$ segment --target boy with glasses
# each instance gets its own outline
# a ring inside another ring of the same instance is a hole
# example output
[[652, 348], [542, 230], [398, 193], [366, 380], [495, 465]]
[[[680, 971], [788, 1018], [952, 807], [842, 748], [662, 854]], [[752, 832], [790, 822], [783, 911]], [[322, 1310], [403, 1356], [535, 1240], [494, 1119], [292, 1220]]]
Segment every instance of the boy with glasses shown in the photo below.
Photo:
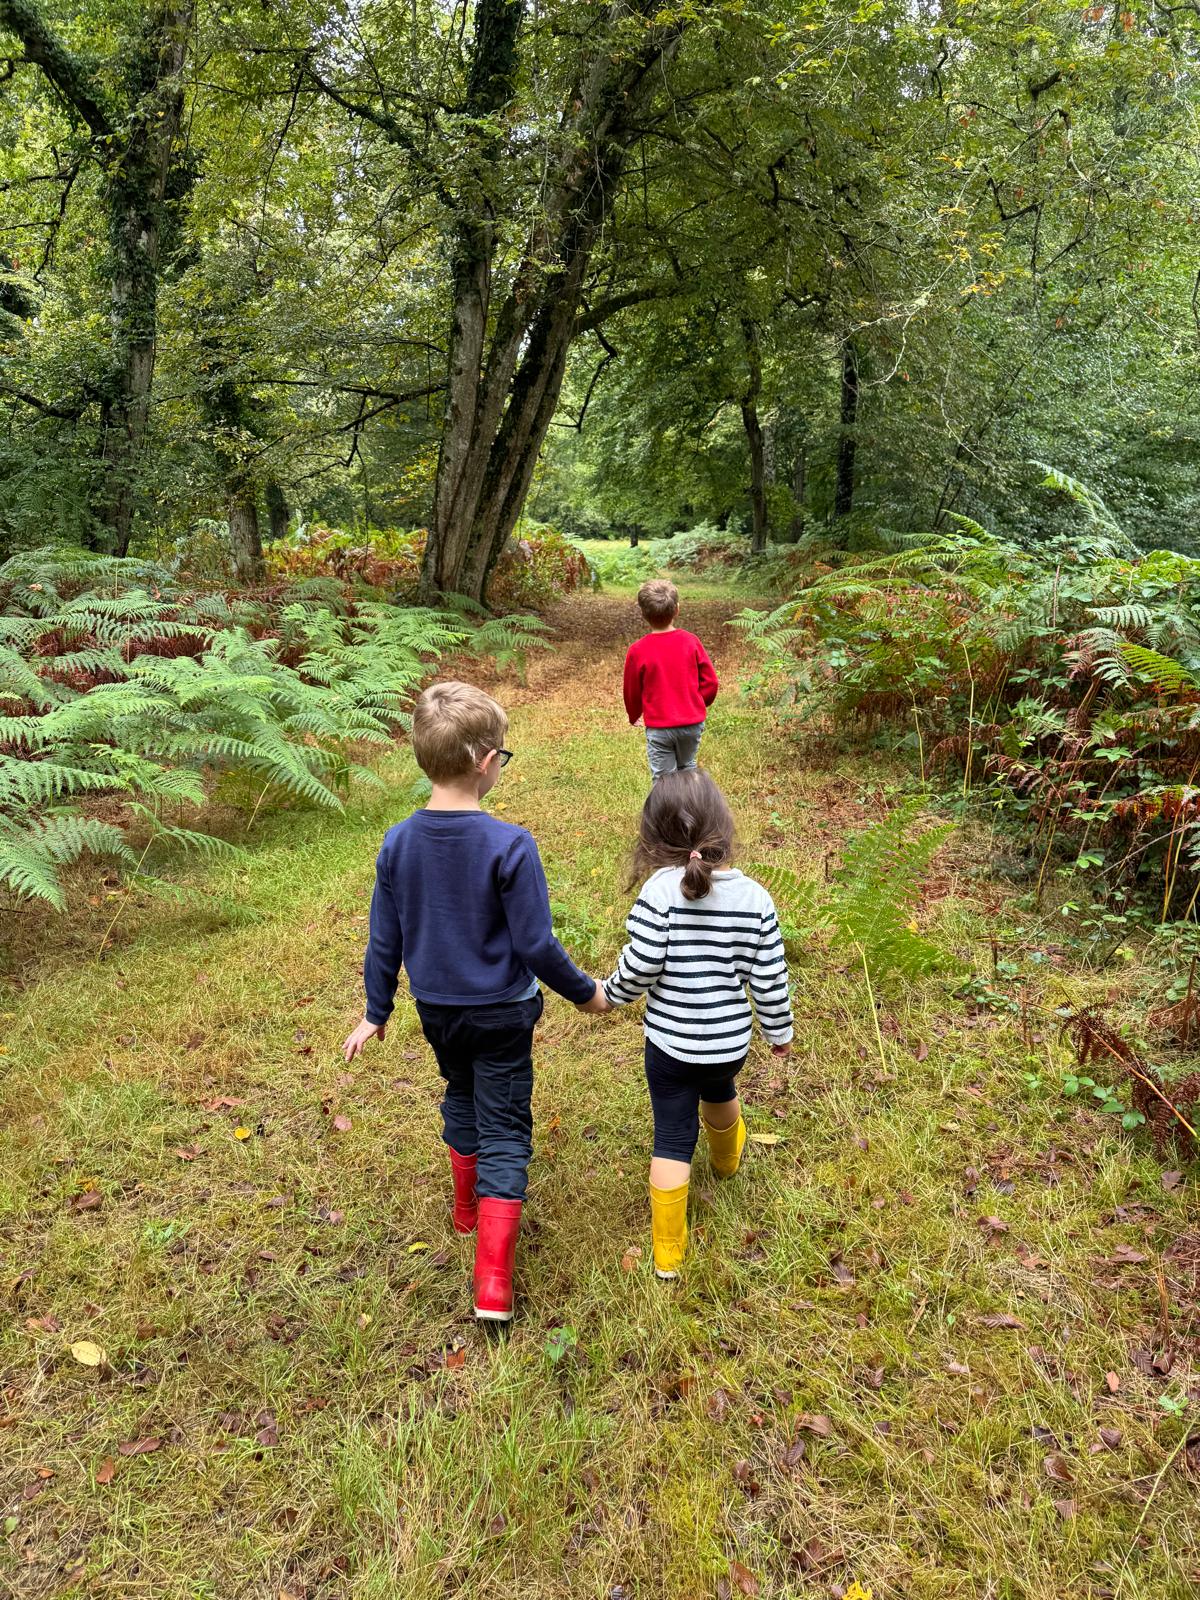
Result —
[[474, 1280], [475, 1315], [484, 1320], [509, 1321], [512, 1315], [512, 1274], [532, 1144], [532, 1035], [544, 1007], [538, 979], [586, 1012], [608, 1009], [601, 985], [574, 965], [553, 933], [547, 887], [536, 844], [528, 831], [490, 816], [480, 805], [512, 754], [503, 747], [508, 717], [496, 701], [472, 685], [445, 681], [426, 688], [414, 707], [411, 740], [416, 760], [433, 785], [427, 805], [387, 832], [378, 858], [364, 971], [366, 1015], [343, 1044], [346, 1062], [353, 1060], [373, 1036], [383, 1039], [403, 964], [421, 1024], [446, 1084], [442, 1113], [454, 1184], [454, 1227], [465, 1234], [478, 1228]]

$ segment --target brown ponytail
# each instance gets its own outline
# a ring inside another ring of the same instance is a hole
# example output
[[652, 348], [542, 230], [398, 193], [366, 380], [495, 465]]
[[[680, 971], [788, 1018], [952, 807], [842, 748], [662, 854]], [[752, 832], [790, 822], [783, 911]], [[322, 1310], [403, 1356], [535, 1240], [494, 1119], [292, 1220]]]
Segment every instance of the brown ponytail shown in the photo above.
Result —
[[680, 889], [687, 900], [704, 899], [711, 891], [712, 871], [730, 865], [734, 844], [734, 822], [730, 809], [714, 780], [705, 772], [693, 769], [664, 774], [655, 782], [644, 804], [634, 859], [635, 881], [648, 873], [669, 866], [686, 868]]

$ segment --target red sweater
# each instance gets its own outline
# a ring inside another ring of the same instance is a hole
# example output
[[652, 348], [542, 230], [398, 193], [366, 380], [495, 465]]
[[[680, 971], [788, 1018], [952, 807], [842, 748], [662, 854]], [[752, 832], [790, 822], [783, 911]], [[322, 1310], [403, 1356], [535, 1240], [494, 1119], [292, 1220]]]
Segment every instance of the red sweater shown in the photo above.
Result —
[[688, 726], [703, 722], [718, 692], [718, 678], [701, 640], [686, 630], [674, 629], [664, 632], [647, 634], [629, 648], [624, 669], [624, 700], [631, 725], [642, 715], [646, 727], [659, 728]]

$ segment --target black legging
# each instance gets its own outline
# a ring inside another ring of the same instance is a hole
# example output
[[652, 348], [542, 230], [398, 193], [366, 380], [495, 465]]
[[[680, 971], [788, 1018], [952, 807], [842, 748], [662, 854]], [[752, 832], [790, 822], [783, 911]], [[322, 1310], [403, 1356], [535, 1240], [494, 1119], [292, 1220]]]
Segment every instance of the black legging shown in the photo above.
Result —
[[645, 1042], [645, 1070], [654, 1116], [653, 1156], [685, 1162], [691, 1162], [699, 1136], [699, 1106], [701, 1101], [711, 1104], [727, 1103], [737, 1096], [735, 1077], [745, 1063], [745, 1056], [733, 1061], [704, 1064], [682, 1062], [666, 1053], [647, 1038]]

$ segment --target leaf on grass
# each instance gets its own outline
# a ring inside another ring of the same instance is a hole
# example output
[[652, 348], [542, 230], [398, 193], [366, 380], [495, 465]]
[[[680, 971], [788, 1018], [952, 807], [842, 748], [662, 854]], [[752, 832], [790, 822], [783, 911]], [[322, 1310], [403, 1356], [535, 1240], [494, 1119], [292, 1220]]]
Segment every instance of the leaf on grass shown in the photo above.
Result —
[[1107, 1387], [1110, 1392], [1115, 1393], [1119, 1390], [1120, 1384], [1120, 1380], [1116, 1372], [1111, 1370], [1105, 1373], [1105, 1382]]
[[713, 1421], [720, 1422], [725, 1418], [729, 1405], [729, 1396], [723, 1388], [716, 1388], [707, 1402], [706, 1409], [707, 1414]]
[[188, 1147], [175, 1147], [171, 1153], [184, 1162], [190, 1162], [198, 1157], [199, 1151], [195, 1145]]
[[234, 1136], [237, 1140], [242, 1141], [248, 1140], [251, 1136], [251, 1129], [244, 1125], [238, 1125], [234, 1131]]
[[796, 1438], [783, 1455], [783, 1464], [789, 1468], [794, 1468], [802, 1462], [807, 1452], [807, 1446], [805, 1440]]
[[332, 1125], [336, 1131], [343, 1132], [349, 1131], [352, 1127], [352, 1120], [348, 1115], [342, 1114], [338, 1114], [332, 1118]]
[[446, 1354], [445, 1361], [446, 1368], [453, 1370], [461, 1369], [465, 1365], [466, 1355], [466, 1346], [451, 1350]]
[[61, 1324], [58, 1318], [52, 1315], [39, 1318], [27, 1318], [24, 1325], [27, 1331], [54, 1333], [61, 1331]]
[[919, 1042], [914, 1051], [915, 1056], [918, 1062], [924, 1061], [927, 1057], [929, 1053], [929, 1045], [924, 1041]]
[[632, 1271], [636, 1263], [642, 1256], [642, 1251], [640, 1247], [633, 1245], [626, 1249], [621, 1259], [621, 1270], [627, 1273]]
[[978, 1226], [990, 1236], [995, 1236], [1009, 1231], [1009, 1224], [997, 1216], [983, 1216], [978, 1219]]
[[77, 1212], [83, 1212], [97, 1209], [102, 1205], [103, 1197], [99, 1190], [91, 1189], [75, 1196], [71, 1202], [71, 1209]]
[[1065, 1484], [1074, 1483], [1074, 1476], [1066, 1459], [1061, 1454], [1050, 1454], [1045, 1457], [1043, 1464], [1046, 1475], [1053, 1481]]
[[491, 1520], [488, 1526], [488, 1534], [492, 1537], [497, 1537], [504, 1532], [508, 1524], [507, 1518], [504, 1513], [498, 1513]]
[[1059, 1499], [1054, 1501], [1055, 1508], [1062, 1520], [1070, 1520], [1076, 1515], [1076, 1502], [1072, 1499]]
[[430, 1247], [428, 1243], [424, 1241], [418, 1241], [411, 1243], [406, 1252], [411, 1255], [427, 1251]]
[[111, 1482], [115, 1474], [116, 1469], [115, 1462], [110, 1458], [105, 1458], [97, 1469], [95, 1476], [96, 1483], [103, 1486]]
[[955, 1375], [966, 1376], [970, 1374], [970, 1369], [968, 1365], [955, 1361], [951, 1361], [947, 1363], [946, 1370], [949, 1374]]
[[104, 1349], [91, 1341], [77, 1341], [70, 1346], [70, 1353], [78, 1363], [88, 1367], [98, 1367], [106, 1363], [107, 1358]]
[[152, 1453], [160, 1449], [162, 1444], [161, 1438], [155, 1437], [144, 1437], [133, 1440], [118, 1443], [118, 1453], [123, 1456], [133, 1456]]
[[201, 1109], [210, 1112], [215, 1112], [225, 1109], [231, 1109], [243, 1106], [247, 1103], [242, 1098], [227, 1096], [214, 1097], [200, 1102]]
[[826, 1438], [832, 1436], [833, 1428], [831, 1420], [827, 1415], [821, 1414], [812, 1415], [807, 1413], [801, 1415], [796, 1422], [796, 1427], [810, 1432], [819, 1437]]
[[1114, 1449], [1120, 1444], [1122, 1436], [1120, 1430], [1108, 1427], [1100, 1427], [1099, 1432], [1099, 1438], [1107, 1448]]
[[756, 1132], [748, 1134], [749, 1142], [762, 1146], [774, 1146], [783, 1142], [783, 1136], [775, 1133], [763, 1133]]
[[835, 1254], [830, 1261], [830, 1268], [835, 1279], [839, 1284], [846, 1287], [853, 1286], [856, 1282], [854, 1274], [845, 1264], [840, 1254]]
[[1179, 1187], [1183, 1181], [1183, 1173], [1178, 1170], [1169, 1170], [1161, 1173], [1161, 1182], [1164, 1190], [1170, 1191]]
[[1112, 1255], [1107, 1260], [1107, 1264], [1111, 1265], [1132, 1264], [1140, 1264], [1146, 1261], [1147, 1257], [1144, 1253], [1137, 1251], [1125, 1244], [1119, 1244]]
[[740, 1593], [750, 1598], [759, 1595], [759, 1583], [753, 1572], [736, 1560], [732, 1560], [730, 1564], [730, 1576]]
[[998, 1329], [1024, 1329], [1026, 1325], [1021, 1319], [1011, 1314], [1003, 1313], [981, 1315], [977, 1320], [979, 1324], [984, 1327]]

